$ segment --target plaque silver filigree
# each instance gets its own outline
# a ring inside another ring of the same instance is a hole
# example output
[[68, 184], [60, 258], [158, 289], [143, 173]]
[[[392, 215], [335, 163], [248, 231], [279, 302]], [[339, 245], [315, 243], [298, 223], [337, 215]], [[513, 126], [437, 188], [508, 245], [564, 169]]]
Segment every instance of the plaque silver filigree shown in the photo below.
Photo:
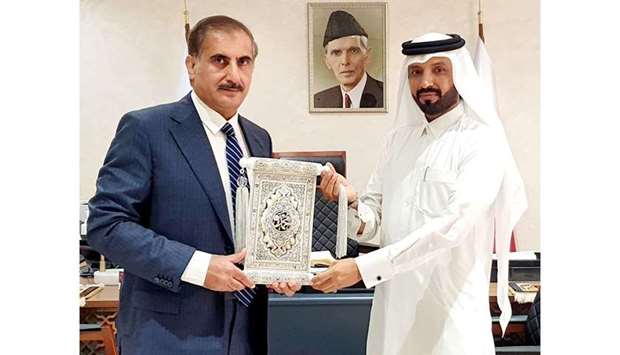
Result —
[[249, 220], [246, 241], [247, 253], [244, 272], [257, 284], [270, 284], [274, 282], [293, 281], [303, 284], [308, 284], [312, 275], [310, 271], [310, 262], [316, 182], [316, 176], [320, 174], [321, 164], [262, 158], [251, 158], [249, 163], [245, 163], [250, 179], [250, 196], [248, 216]]
[[290, 252], [298, 240], [301, 221], [299, 208], [300, 204], [291, 188], [285, 185], [281, 185], [274, 189], [271, 195], [266, 200], [266, 207], [261, 216], [261, 240], [275, 257], [280, 257]]

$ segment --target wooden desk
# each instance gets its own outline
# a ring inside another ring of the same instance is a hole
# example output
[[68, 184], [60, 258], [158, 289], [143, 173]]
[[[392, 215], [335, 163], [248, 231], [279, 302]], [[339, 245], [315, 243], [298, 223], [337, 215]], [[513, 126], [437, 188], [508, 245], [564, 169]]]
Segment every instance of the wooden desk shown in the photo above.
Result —
[[[85, 306], [80, 308], [80, 323], [99, 323], [103, 325], [110, 325], [116, 334], [115, 320], [117, 315], [119, 302], [119, 286], [105, 286], [103, 290], [91, 298], [87, 300]], [[525, 326], [523, 322], [511, 322], [506, 332], [504, 339], [501, 339], [501, 331], [498, 323], [495, 321], [492, 327], [496, 343], [500, 340], [502, 344], [521, 344], [525, 342]], [[491, 315], [495, 317], [500, 316], [500, 311], [497, 302], [497, 285], [494, 283], [490, 283], [489, 296]], [[527, 315], [532, 303], [518, 304], [511, 295], [510, 299], [512, 306], [513, 316], [521, 316]], [[89, 283], [93, 283], [92, 279], [81, 278], [80, 282], [85, 284]]]
[[[80, 323], [98, 323], [102, 325], [110, 325], [115, 335], [116, 333], [115, 320], [118, 312], [119, 302], [119, 286], [104, 286], [104, 289], [86, 301], [86, 305], [80, 308]], [[80, 284], [93, 284], [93, 279], [91, 278], [80, 278]]]
[[[501, 313], [499, 306], [497, 302], [497, 283], [491, 283], [489, 293], [489, 299], [491, 314], [493, 316], [499, 316]], [[512, 308], [513, 315], [527, 315], [531, 307], [531, 303], [526, 303], [520, 304], [516, 302], [513, 296], [509, 296]], [[540, 282], [532, 282], [538, 284]]]
[[[82, 309], [103, 308], [118, 308], [119, 298], [119, 287], [115, 286], [105, 286], [103, 290], [85, 302], [87, 303]], [[492, 314], [499, 314], [499, 308], [497, 308], [497, 312], [493, 312], [493, 305], [497, 305], [497, 287], [496, 283], [491, 283], [489, 291], [489, 299], [491, 306]], [[521, 308], [514, 300], [513, 296], [509, 296], [513, 309], [513, 314], [525, 314], [528, 312], [515, 312], [515, 306]], [[90, 278], [80, 278], [80, 282], [83, 284], [92, 284], [93, 280]], [[529, 310], [529, 304], [525, 304], [528, 305], [527, 310]]]

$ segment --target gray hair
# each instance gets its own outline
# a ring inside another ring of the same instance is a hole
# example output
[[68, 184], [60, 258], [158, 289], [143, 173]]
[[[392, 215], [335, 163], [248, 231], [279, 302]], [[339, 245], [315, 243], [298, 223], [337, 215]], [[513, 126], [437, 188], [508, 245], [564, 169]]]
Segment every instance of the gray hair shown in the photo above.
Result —
[[[364, 50], [365, 53], [368, 49], [368, 39], [366, 36], [356, 35], [348, 36], [349, 37], [354, 37], [359, 38], [361, 45], [361, 46]], [[324, 48], [324, 53], [327, 54], [327, 46], [330, 44], [328, 43]]]
[[194, 25], [190, 32], [188, 40], [188, 54], [195, 56], [199, 56], [201, 53], [203, 43], [208, 33], [214, 31], [222, 31], [227, 32], [239, 30], [248, 35], [252, 43], [253, 49], [253, 57], [256, 58], [258, 51], [258, 47], [250, 30], [241, 22], [232, 18], [226, 16], [218, 15], [204, 18]]

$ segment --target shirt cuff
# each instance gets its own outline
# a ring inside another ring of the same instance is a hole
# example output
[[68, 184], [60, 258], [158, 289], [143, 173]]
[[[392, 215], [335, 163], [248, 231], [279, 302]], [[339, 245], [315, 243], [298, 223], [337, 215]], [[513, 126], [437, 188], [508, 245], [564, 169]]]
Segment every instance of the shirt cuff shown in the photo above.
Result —
[[203, 287], [206, 277], [211, 257], [211, 254], [196, 250], [192, 256], [182, 275], [181, 276], [181, 280], [195, 285]]
[[[354, 239], [360, 239], [365, 237], [373, 233], [375, 228], [375, 221], [374, 214], [371, 208], [359, 200], [358, 203], [357, 210], [350, 208], [348, 210], [348, 234], [349, 238]], [[364, 229], [360, 235], [356, 234], [362, 222], [365, 223]]]
[[394, 272], [392, 264], [385, 249], [379, 249], [370, 253], [359, 256], [355, 260], [365, 285], [368, 289], [394, 277]]
[[371, 208], [367, 205], [362, 202], [358, 202], [358, 215], [360, 219], [360, 220], [366, 224], [365, 229], [365, 231], [370, 231], [374, 230], [375, 226], [375, 216]]
[[349, 208], [347, 212], [347, 231], [348, 237], [352, 239], [356, 239], [358, 238], [357, 231], [358, 231], [361, 224], [361, 221], [356, 210], [351, 208]]

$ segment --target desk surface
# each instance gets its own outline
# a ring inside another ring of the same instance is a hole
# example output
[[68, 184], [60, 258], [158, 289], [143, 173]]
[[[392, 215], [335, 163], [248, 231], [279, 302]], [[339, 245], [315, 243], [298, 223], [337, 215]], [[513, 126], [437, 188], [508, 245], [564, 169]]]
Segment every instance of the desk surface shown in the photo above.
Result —
[[[270, 323], [273, 328], [279, 323], [273, 320], [282, 319], [282, 324], [287, 324], [287, 328], [279, 329], [269, 329], [275, 333], [289, 333], [293, 325], [287, 321], [291, 316], [291, 312], [295, 313], [304, 312], [310, 318], [315, 314], [325, 314], [325, 311], [333, 311], [331, 307], [339, 307], [338, 312], [348, 320], [363, 317], [361, 324], [352, 324], [348, 322], [341, 324], [343, 329], [333, 330], [328, 329], [327, 334], [342, 332], [351, 332], [356, 334], [355, 341], [358, 346], [363, 346], [367, 330], [367, 325], [372, 297], [372, 292], [343, 292], [338, 294], [304, 293], [291, 298], [274, 295], [270, 295]], [[116, 331], [115, 324], [119, 303], [119, 286], [105, 286], [104, 289], [86, 301], [85, 306], [80, 308], [80, 322], [108, 324]], [[491, 327], [496, 341], [496, 345], [513, 345], [526, 344], [525, 322], [511, 322], [503, 338], [499, 324], [496, 320]], [[489, 303], [491, 315], [497, 316], [500, 312], [497, 302], [496, 292], [497, 288], [495, 283], [491, 283], [489, 291]], [[528, 313], [532, 303], [520, 304], [516, 303], [511, 297], [514, 321], [518, 315], [524, 315]], [[93, 283], [93, 278], [81, 278], [80, 283], [89, 284]], [[304, 327], [303, 323], [295, 323], [297, 327]], [[321, 324], [319, 320], [315, 322]], [[327, 352], [331, 354], [335, 352]]]
[[[103, 290], [95, 295], [91, 298], [87, 300], [84, 308], [113, 308], [118, 307], [119, 293], [119, 286], [105, 286]], [[490, 302], [497, 302], [497, 284], [491, 282], [489, 292]], [[80, 281], [81, 284], [92, 284], [94, 279], [90, 278], [82, 278], [81, 276]], [[511, 302], [515, 302], [512, 296], [510, 298]]]
[[[99, 292], [92, 297], [86, 300], [86, 304], [81, 308], [118, 308], [119, 298], [119, 286], [104, 286], [103, 290]], [[80, 277], [80, 284], [93, 284], [95, 279], [91, 278]]]

